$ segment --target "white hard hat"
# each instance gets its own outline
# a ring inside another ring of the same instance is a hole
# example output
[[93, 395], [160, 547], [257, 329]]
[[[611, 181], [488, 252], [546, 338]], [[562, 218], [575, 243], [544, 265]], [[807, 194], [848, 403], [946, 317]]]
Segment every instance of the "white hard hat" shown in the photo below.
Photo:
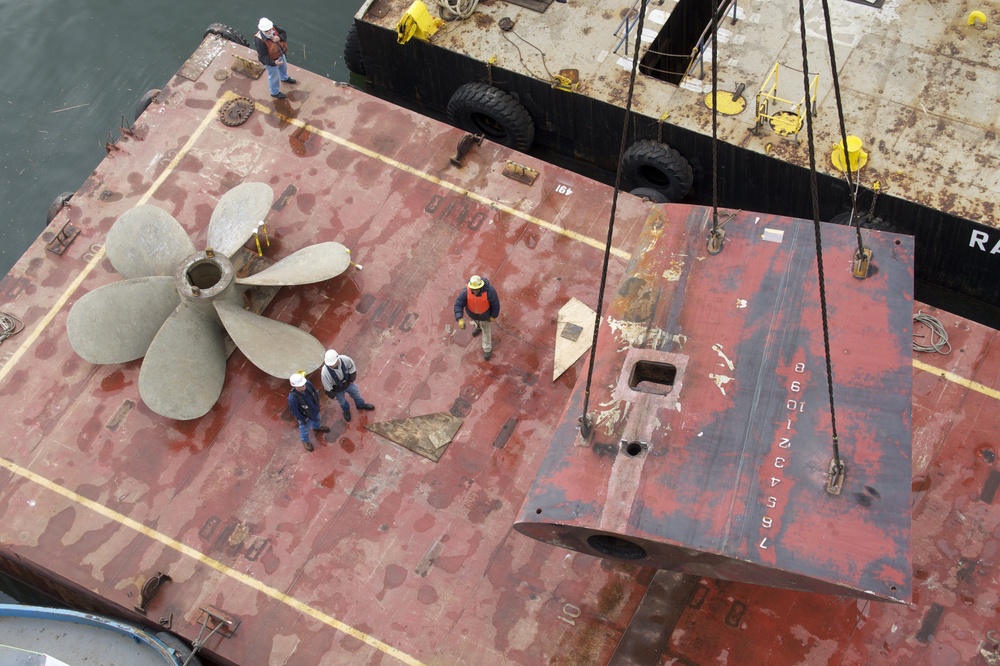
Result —
[[306, 379], [304, 375], [298, 372], [296, 372], [290, 376], [290, 382], [291, 386], [297, 388], [305, 386], [306, 382]]
[[271, 30], [273, 27], [273, 23], [267, 18], [260, 18], [258, 25], [258, 30], [265, 32]]
[[325, 364], [331, 366], [336, 365], [339, 359], [339, 355], [337, 351], [331, 349], [325, 352]]

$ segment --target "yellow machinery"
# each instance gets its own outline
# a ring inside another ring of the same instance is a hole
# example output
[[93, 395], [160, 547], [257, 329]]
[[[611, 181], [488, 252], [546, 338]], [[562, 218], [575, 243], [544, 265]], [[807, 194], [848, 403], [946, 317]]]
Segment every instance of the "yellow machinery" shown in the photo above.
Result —
[[425, 41], [444, 25], [444, 21], [431, 15], [426, 5], [420, 0], [415, 0], [398, 22], [396, 27], [397, 33], [397, 40], [398, 44], [404, 44], [414, 37]]
[[[814, 75], [810, 81], [808, 99], [804, 96], [800, 101], [795, 102], [777, 97], [780, 63], [776, 62], [756, 97], [756, 112], [754, 132], [758, 132], [765, 119], [774, 132], [782, 136], [790, 136], [797, 135], [804, 123], [807, 102], [812, 105], [812, 111], [815, 116], [819, 75]], [[789, 107], [771, 112], [772, 102], [776, 106], [780, 104]], [[785, 69], [793, 69], [786, 66]]]

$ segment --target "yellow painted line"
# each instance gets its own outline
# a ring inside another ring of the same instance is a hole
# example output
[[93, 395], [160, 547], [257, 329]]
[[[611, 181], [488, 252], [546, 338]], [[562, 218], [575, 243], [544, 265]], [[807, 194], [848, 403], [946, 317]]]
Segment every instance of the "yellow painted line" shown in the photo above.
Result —
[[[226, 575], [241, 583], [329, 626], [353, 637], [404, 663], [414, 666], [424, 666], [419, 660], [277, 590], [143, 524], [61, 486], [11, 461], [0, 458], [0, 466], [24, 478], [181, 553]], [[504, 205], [380, 154], [294, 118], [279, 115], [283, 121], [386, 164], [495, 209], [602, 251], [606, 248], [604, 243]], [[47, 328], [86, 278], [105, 257], [105, 248], [102, 244], [94, 251], [91, 259], [59, 297], [47, 313], [22, 341], [10, 358], [0, 369], [1, 383]], [[217, 102], [188, 140], [136, 204], [146, 204], [196, 143], [215, 118], [223, 104], [238, 95], [228, 91]], [[627, 261], [630, 254], [612, 247], [612, 254]], [[257, 104], [256, 109], [266, 114], [272, 114], [271, 108]]]
[[[0, 458], [0, 466], [16, 474], [48, 489], [188, 556], [294, 609], [355, 638], [407, 664], [414, 666], [423, 666], [422, 662], [391, 646], [289, 596], [221, 563], [188, 546], [150, 528], [128, 517], [56, 484], [10, 461]], [[24, 339], [8, 361], [0, 370], [0, 383], [4, 379], [60, 311], [82, 282], [105, 257], [105, 249], [103, 245], [94, 251], [94, 255], [28, 336]], [[232, 93], [226, 93], [205, 118], [190, 138], [137, 203], [146, 204], [166, 179], [170, 176], [182, 159], [189, 152], [217, 114], [222, 105], [236, 95]]]
[[[500, 211], [546, 229], [552, 232], [582, 243], [604, 252], [606, 247], [604, 242], [570, 230], [492, 200], [488, 198], [381, 154], [373, 151], [297, 119], [278, 114], [282, 121], [318, 135], [333, 142], [405, 172]], [[631, 258], [631, 254], [617, 248], [611, 248], [611, 254], [626, 261]], [[268, 115], [272, 113], [271, 109], [257, 102], [256, 109]]]
[[82, 496], [6, 459], [0, 458], [0, 466], [19, 476], [92, 511], [110, 520], [114, 521], [199, 562], [271, 598], [373, 647], [384, 653], [412, 666], [425, 666], [419, 660], [340, 621], [335, 618], [218, 561], [185, 544], [163, 534], [143, 524], [94, 501]]
[[989, 397], [1000, 400], [1000, 390], [994, 389], [974, 381], [915, 359], [912, 362], [913, 367], [942, 377], [947, 380], [965, 387], [969, 389], [983, 394]]

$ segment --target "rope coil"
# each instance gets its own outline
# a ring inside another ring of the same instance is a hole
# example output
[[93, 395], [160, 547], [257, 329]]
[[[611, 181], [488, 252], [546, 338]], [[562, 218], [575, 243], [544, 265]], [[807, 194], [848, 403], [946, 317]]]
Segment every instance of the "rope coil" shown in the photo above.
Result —
[[[938, 319], [920, 311], [913, 315], [913, 322], [921, 324], [927, 327], [930, 332], [930, 344], [919, 344], [916, 342], [917, 336], [917, 330], [913, 330], [913, 337], [912, 350], [919, 352], [928, 352], [939, 353], [945, 355], [950, 353], [952, 348], [948, 338], [947, 332], [944, 327]], [[947, 348], [947, 352], [941, 350]], [[922, 335], [919, 337], [927, 337]]]
[[0, 313], [0, 343], [23, 330], [23, 322], [14, 316], [7, 313]]

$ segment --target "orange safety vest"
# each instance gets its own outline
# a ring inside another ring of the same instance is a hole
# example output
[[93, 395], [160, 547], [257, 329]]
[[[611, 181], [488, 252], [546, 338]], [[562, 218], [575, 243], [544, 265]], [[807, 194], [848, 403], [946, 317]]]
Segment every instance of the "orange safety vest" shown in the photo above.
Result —
[[263, 39], [269, 56], [273, 61], [278, 61], [283, 54], [287, 52], [287, 43], [284, 41], [275, 42], [267, 38], [267, 36], [262, 34]]
[[484, 314], [490, 312], [490, 306], [486, 289], [484, 288], [478, 296], [474, 294], [472, 289], [467, 287], [467, 308], [471, 314]]

